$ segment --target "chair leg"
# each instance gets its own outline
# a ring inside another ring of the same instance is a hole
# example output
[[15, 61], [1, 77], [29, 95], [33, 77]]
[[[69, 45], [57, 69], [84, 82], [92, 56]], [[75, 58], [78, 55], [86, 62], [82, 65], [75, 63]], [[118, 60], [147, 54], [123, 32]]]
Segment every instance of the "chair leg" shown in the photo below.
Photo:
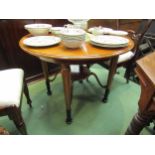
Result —
[[126, 78], [126, 83], [129, 83], [130, 75], [131, 77], [132, 67], [129, 65], [127, 65], [124, 77]]
[[9, 111], [8, 115], [11, 120], [13, 120], [13, 121], [17, 128], [20, 132], [22, 135], [27, 135], [27, 132], [25, 124], [23, 118], [21, 114], [21, 110], [19, 108], [15, 107], [13, 107], [9, 108], [9, 109], [8, 113]]
[[140, 134], [140, 133], [144, 127], [148, 126], [151, 121], [152, 123], [152, 119], [153, 117], [147, 114], [143, 114], [139, 112], [133, 117], [133, 118], [128, 128], [125, 133], [127, 135], [136, 135]]
[[31, 105], [32, 102], [30, 98], [28, 87], [26, 81], [24, 77], [24, 86], [23, 90], [24, 88], [24, 93], [26, 97], [28, 105], [31, 107], [32, 107], [32, 103]]
[[125, 76], [127, 85], [129, 82], [130, 77], [129, 72], [128, 73], [126, 69]]

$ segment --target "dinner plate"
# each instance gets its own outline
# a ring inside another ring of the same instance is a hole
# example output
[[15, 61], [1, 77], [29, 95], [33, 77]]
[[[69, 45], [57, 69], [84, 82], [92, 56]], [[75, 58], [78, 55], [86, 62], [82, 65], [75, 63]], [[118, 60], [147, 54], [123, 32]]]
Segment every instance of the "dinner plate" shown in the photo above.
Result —
[[41, 47], [50, 46], [60, 43], [61, 39], [59, 37], [51, 36], [33, 36], [35, 37], [30, 37], [24, 40], [23, 43], [28, 46], [37, 47]]
[[118, 48], [125, 47], [129, 44], [124, 44], [116, 45], [102, 44], [96, 43], [91, 41], [90, 43], [93, 45], [100, 47], [111, 48]]
[[129, 40], [126, 38], [125, 38], [118, 36], [102, 35], [98, 35], [100, 36], [94, 36], [90, 38], [90, 43], [97, 46], [104, 47], [108, 47], [112, 48], [110, 47], [115, 48], [116, 46], [116, 48], [120, 47], [124, 47], [128, 45]]
[[124, 31], [116, 30], [114, 30], [109, 33], [112, 35], [124, 36], [128, 35], [128, 32]]

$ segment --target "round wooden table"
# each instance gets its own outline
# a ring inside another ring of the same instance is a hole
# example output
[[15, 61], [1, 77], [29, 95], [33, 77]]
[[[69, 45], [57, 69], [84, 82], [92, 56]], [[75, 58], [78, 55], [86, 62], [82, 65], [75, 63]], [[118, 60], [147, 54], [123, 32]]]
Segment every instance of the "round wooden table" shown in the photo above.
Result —
[[71, 49], [64, 47], [61, 43], [58, 45], [46, 47], [30, 47], [23, 44], [23, 40], [31, 36], [32, 35], [27, 35], [23, 37], [22, 37], [20, 41], [19, 40], [19, 45], [23, 51], [24, 51], [29, 54], [37, 57], [44, 60], [45, 59], [50, 62], [54, 63], [61, 64], [61, 72], [63, 79], [64, 91], [66, 103], [66, 113], [67, 117], [66, 118], [66, 122], [69, 123], [72, 121], [71, 112], [72, 89], [72, 80], [69, 66], [72, 64], [88, 64], [97, 63], [105, 60], [110, 58], [111, 59], [110, 68], [107, 81], [106, 88], [103, 100], [107, 100], [111, 85], [113, 77], [115, 73], [116, 68], [119, 55], [120, 55], [129, 51], [134, 47], [134, 43], [129, 37], [129, 43], [127, 47], [121, 48], [110, 49], [98, 47], [92, 45], [88, 42], [84, 43], [81, 48], [77, 49]]

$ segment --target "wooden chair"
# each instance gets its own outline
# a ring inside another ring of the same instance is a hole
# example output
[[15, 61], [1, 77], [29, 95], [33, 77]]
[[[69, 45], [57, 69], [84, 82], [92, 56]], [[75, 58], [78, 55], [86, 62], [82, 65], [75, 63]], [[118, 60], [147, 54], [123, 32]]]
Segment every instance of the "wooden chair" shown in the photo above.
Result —
[[27, 134], [27, 132], [25, 124], [21, 113], [21, 108], [22, 98], [23, 90], [27, 100], [27, 102], [31, 108], [31, 100], [29, 94], [28, 88], [24, 78], [24, 72], [22, 69], [14, 68], [15, 69], [11, 69], [1, 70], [0, 73], [0, 116], [4, 116], [7, 115], [15, 124], [18, 129], [21, 133], [22, 134]]
[[137, 63], [135, 70], [135, 71], [140, 81], [141, 91], [140, 99], [139, 100], [138, 105], [139, 109], [135, 116], [133, 118], [127, 130], [126, 129], [126, 134], [128, 135], [135, 134], [133, 135], [140, 134], [140, 133], [144, 127], [148, 126], [154, 119], [155, 121], [155, 74], [154, 70], [155, 66], [155, 51], [152, 53], [151, 53], [135, 62]]
[[[134, 31], [130, 30], [128, 30], [128, 32], [130, 36], [135, 42], [135, 46], [133, 50], [134, 51], [129, 51], [126, 53], [119, 56], [118, 61], [118, 67], [124, 66], [126, 68], [125, 77], [127, 81], [128, 82], [134, 67], [135, 67], [135, 62], [140, 56], [140, 46], [144, 40], [143, 39], [144, 36], [146, 32], [149, 28], [152, 22], [152, 20], [147, 20], [146, 22], [145, 20], [145, 24], [144, 26], [141, 30], [136, 33]], [[100, 63], [98, 63], [102, 66], [108, 69], [110, 66], [110, 60], [108, 60], [106, 61]], [[150, 48], [152, 50], [153, 50], [151, 46]]]

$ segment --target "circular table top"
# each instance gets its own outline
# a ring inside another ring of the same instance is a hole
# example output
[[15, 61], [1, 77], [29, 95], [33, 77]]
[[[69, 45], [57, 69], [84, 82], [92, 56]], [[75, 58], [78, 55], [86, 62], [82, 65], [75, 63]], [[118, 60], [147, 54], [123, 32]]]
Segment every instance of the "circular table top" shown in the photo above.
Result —
[[48, 58], [53, 60], [54, 61], [59, 62], [63, 62], [65, 63], [70, 62], [74, 63], [79, 62], [77, 63], [99, 61], [105, 59], [120, 55], [121, 54], [125, 53], [133, 49], [134, 45], [134, 41], [127, 37], [129, 40], [128, 46], [127, 47], [119, 48], [107, 48], [99, 47], [92, 45], [88, 42], [85, 42], [82, 46], [81, 48], [74, 49], [70, 49], [63, 46], [62, 43], [61, 43], [57, 45], [46, 47], [33, 47], [27, 46], [23, 44], [23, 40], [29, 37], [31, 37], [31, 35], [27, 35], [23, 37], [22, 37], [20, 41], [19, 40], [19, 45], [23, 51], [34, 56], [39, 57]]

